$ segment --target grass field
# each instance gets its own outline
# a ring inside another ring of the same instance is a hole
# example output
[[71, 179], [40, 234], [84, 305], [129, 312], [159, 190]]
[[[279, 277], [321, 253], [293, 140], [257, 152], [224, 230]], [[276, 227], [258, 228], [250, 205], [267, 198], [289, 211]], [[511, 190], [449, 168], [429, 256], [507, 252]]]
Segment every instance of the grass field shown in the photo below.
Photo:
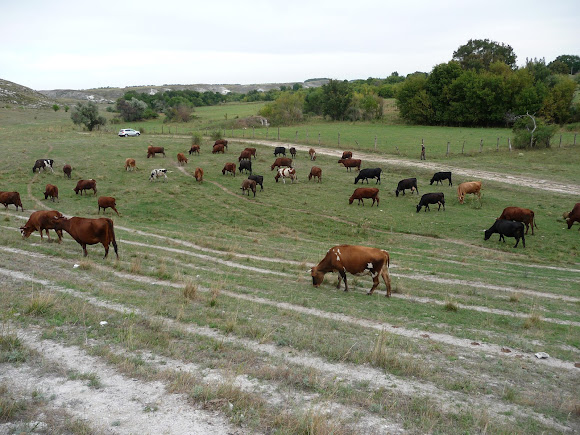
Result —
[[[265, 176], [264, 190], [249, 198], [241, 195], [242, 176], [221, 175], [224, 162], [235, 162], [244, 145], [232, 141], [226, 154], [211, 155], [209, 138], [183, 169], [177, 168], [176, 153], [188, 151], [192, 140], [186, 135], [145, 134], [135, 138], [118, 138], [115, 130], [89, 133], [72, 128], [66, 114], [46, 111], [2, 110], [0, 116], [3, 156], [0, 162], [0, 190], [19, 190], [26, 211], [3, 210], [0, 237], [0, 315], [3, 326], [0, 363], [6, 367], [33, 367], [42, 358], [31, 343], [14, 341], [22, 331], [39, 330], [39, 339], [82, 351], [131, 379], [162, 382], [169, 394], [184, 393], [193, 407], [215, 409], [241, 431], [271, 433], [556, 433], [580, 431], [580, 368], [580, 273], [578, 224], [568, 231], [561, 215], [580, 200], [572, 195], [485, 180], [482, 201], [469, 197], [463, 206], [457, 203], [455, 186], [469, 177], [454, 177], [454, 186], [428, 186], [432, 172], [394, 165], [383, 168], [379, 207], [348, 205], [355, 175], [336, 163], [336, 158], [319, 154], [315, 164], [323, 169], [322, 184], [306, 179], [312, 163], [302, 151], [295, 160], [299, 183], [274, 183], [272, 147], [257, 145], [258, 157], [252, 162], [254, 172]], [[103, 259], [102, 245], [89, 246], [89, 258], [83, 258], [81, 247], [66, 234], [64, 244], [43, 242], [35, 235], [23, 241], [18, 230], [32, 209], [56, 209], [67, 215], [97, 217], [96, 197], [75, 195], [72, 189], [79, 178], [95, 178], [100, 195], [115, 196], [121, 216], [106, 214], [114, 220], [120, 259]], [[308, 269], [322, 259], [329, 248], [340, 243], [377, 246], [390, 252], [394, 296], [385, 299], [383, 286], [371, 297], [365, 295], [372, 283], [369, 277], [349, 277], [350, 293], [335, 289], [336, 277], [328, 274], [321, 288], [313, 288]], [[579, 184], [577, 149], [568, 142], [563, 147], [517, 155], [492, 151], [438, 159], [456, 166]], [[538, 230], [526, 237], [526, 247], [513, 248], [514, 241], [483, 240], [483, 232], [509, 204], [530, 208], [536, 212]], [[417, 136], [434, 141], [479, 141], [482, 131], [491, 139], [506, 131], [375, 126], [392, 132], [398, 143], [417, 146]], [[394, 197], [398, 180], [417, 176], [420, 193], [444, 191], [447, 209], [416, 213], [417, 194]], [[68, 429], [77, 434], [98, 429], [70, 411]], [[35, 159], [47, 157], [55, 159], [55, 173], [31, 174]], [[73, 379], [106, 391], [108, 381], [86, 373]], [[45, 201], [42, 193], [47, 182], [59, 186], [60, 202]], [[164, 167], [170, 170], [167, 182], [148, 182], [149, 170]], [[148, 144], [166, 147], [167, 158], [145, 159]], [[4, 376], [0, 379], [0, 402], [18, 391]], [[373, 126], [354, 125], [344, 137], [376, 134]], [[2, 421], [36, 419], [13, 404], [15, 411]], [[136, 158], [139, 171], [125, 172], [123, 166], [126, 157]], [[197, 165], [205, 170], [205, 181], [200, 185], [191, 177]], [[61, 168], [66, 163], [73, 165], [73, 180], [64, 179]], [[248, 116], [253, 108], [228, 109], [228, 115]], [[105, 430], [123, 426], [123, 421], [104, 419]], [[17, 403], [30, 408], [35, 399], [29, 395]], [[204, 125], [222, 115], [213, 108]], [[360, 142], [360, 150], [374, 151], [371, 143]], [[546, 361], [533, 357], [539, 351], [550, 354]], [[174, 368], [173, 364], [197, 367], [191, 371]], [[392, 153], [379, 147], [376, 156]], [[50, 409], [50, 399], [40, 403]]]

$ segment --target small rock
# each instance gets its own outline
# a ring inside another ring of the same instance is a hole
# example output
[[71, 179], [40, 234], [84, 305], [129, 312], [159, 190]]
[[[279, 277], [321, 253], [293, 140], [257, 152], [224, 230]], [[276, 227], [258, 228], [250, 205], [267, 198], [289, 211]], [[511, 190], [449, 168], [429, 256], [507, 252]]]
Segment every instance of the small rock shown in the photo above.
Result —
[[538, 359], [545, 359], [549, 358], [549, 354], [548, 354], [544, 352], [539, 352], [534, 354]]
[[102, 326], [104, 326], [108, 324], [108, 322], [106, 321], [101, 321], [100, 324]]

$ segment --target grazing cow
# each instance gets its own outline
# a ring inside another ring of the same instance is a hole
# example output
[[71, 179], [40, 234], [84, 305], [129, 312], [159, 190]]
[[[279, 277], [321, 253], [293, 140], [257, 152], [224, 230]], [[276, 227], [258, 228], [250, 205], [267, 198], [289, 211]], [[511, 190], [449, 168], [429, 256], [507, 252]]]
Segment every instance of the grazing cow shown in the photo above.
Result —
[[531, 224], [532, 231], [532, 235], [534, 235], [534, 226], [537, 228], [535, 224], [534, 212], [529, 209], [517, 207], [506, 207], [503, 211], [501, 215], [498, 219], [509, 220], [521, 222], [525, 224], [526, 228], [525, 234], [528, 234], [529, 227]]
[[72, 169], [71, 165], [67, 164], [66, 163], [63, 167], [63, 172], [67, 178], [71, 179], [71, 175]]
[[263, 190], [263, 176], [254, 174], [249, 176], [248, 175], [248, 179], [253, 180], [257, 183], [256, 184], [261, 186], [261, 190]]
[[427, 193], [422, 196], [419, 203], [416, 208], [418, 213], [424, 205], [425, 209], [425, 213], [429, 209], [430, 212], [429, 204], [439, 204], [438, 211], [439, 211], [442, 204], [445, 211], [445, 201], [443, 193]]
[[314, 287], [319, 287], [323, 280], [326, 273], [335, 272], [339, 273], [338, 280], [337, 289], [340, 288], [341, 280], [344, 280], [345, 286], [345, 291], [348, 291], [346, 272], [356, 275], [364, 275], [370, 273], [373, 280], [373, 285], [367, 295], [372, 295], [374, 291], [379, 285], [379, 277], [382, 277], [386, 286], [386, 297], [391, 297], [391, 282], [388, 270], [390, 259], [388, 252], [380, 249], [353, 245], [338, 245], [330, 249], [322, 260], [316, 266], [311, 269], [311, 274]]
[[244, 151], [248, 151], [251, 155], [252, 156], [255, 158], [256, 158], [256, 148], [245, 148]]
[[222, 173], [224, 176], [226, 172], [229, 172], [235, 176], [236, 171], [236, 167], [235, 163], [229, 163], [229, 162], [225, 164], [223, 170], [222, 168]]
[[102, 207], [105, 214], [105, 208], [112, 208], [117, 214], [119, 217], [119, 214], [116, 208], [116, 199], [113, 197], [111, 197], [102, 196], [98, 198], [98, 214], [100, 214], [100, 210]]
[[80, 180], [78, 181], [76, 187], [72, 190], [74, 190], [76, 195], [80, 192], [82, 197], [84, 189], [85, 190], [93, 190], [95, 196], [97, 193], [96, 182], [93, 178], [88, 180]]
[[45, 195], [45, 200], [50, 196], [53, 202], [55, 201], [55, 198], [58, 199], [58, 187], [54, 185], [50, 184], [47, 184], [45, 188], [44, 197]]
[[182, 166], [183, 165], [188, 163], [188, 160], [183, 153], [178, 153], [177, 156], [178, 165]]
[[309, 151], [310, 159], [311, 161], [315, 161], [316, 159], [316, 151], [312, 148], [310, 148]]
[[289, 150], [290, 154], [293, 159], [296, 158], [296, 149], [295, 147], [291, 147]]
[[242, 160], [251, 160], [252, 154], [249, 150], [243, 150], [240, 155], [238, 159], [239, 163]]
[[136, 169], [136, 163], [135, 159], [131, 158], [127, 158], [125, 162], [125, 167], [126, 171], [132, 170], [130, 171], [132, 171]]
[[273, 164], [271, 166], [271, 170], [275, 170], [273, 169], [277, 167], [279, 168], [284, 166], [287, 167], [292, 167], [292, 159], [284, 157], [282, 158], [277, 158]]
[[366, 180], [368, 185], [368, 179], [371, 178], [375, 178], [377, 179], [376, 184], [380, 184], [380, 179], [382, 171], [382, 169], [380, 168], [367, 168], [361, 170], [355, 179], [354, 184], [357, 184], [360, 179], [361, 181], [362, 179], [361, 184]]
[[228, 146], [228, 141], [224, 139], [219, 139], [215, 141], [214, 146], [217, 145], [223, 145], [227, 150]]
[[479, 181], [474, 181], [472, 182], [465, 182], [460, 184], [457, 189], [458, 197], [460, 204], [464, 204], [465, 194], [473, 194], [477, 196], [481, 202], [481, 192], [482, 183]]
[[239, 162], [239, 167], [238, 169], [240, 173], [244, 170], [249, 171], [250, 175], [252, 174], [252, 164], [250, 160], [243, 160]]
[[[53, 217], [57, 216], [60, 217], [64, 217], [61, 213], [55, 210], [42, 210], [40, 211], [36, 211], [31, 214], [26, 224], [20, 228], [23, 239], [28, 238], [32, 232], [39, 231], [41, 236], [41, 241], [43, 241], [43, 231], [44, 229], [50, 242], [49, 229], [55, 229], [53, 221]], [[59, 239], [58, 242], [62, 243], [62, 230], [55, 230]]]
[[164, 152], [164, 147], [162, 147], [148, 146], [147, 151], [147, 158], [153, 157], [154, 158], [157, 153], [163, 154], [163, 157], [166, 157], [165, 150]]
[[8, 206], [8, 205], [12, 204], [16, 206], [17, 211], [19, 206], [23, 212], [23, 208], [19, 193], [17, 192], [0, 192], [0, 204], [4, 205], [7, 210]]
[[416, 190], [418, 195], [419, 194], [417, 184], [417, 179], [415, 178], [410, 178], [406, 179], [400, 180], [397, 187], [395, 191], [396, 197], [400, 196], [399, 195], [399, 192], [403, 191], [403, 195], [405, 195], [405, 190], [407, 189], [411, 189], [411, 195], [413, 192], [413, 190]]
[[243, 195], [247, 190], [248, 192], [248, 197], [249, 195], [250, 189], [253, 193], [255, 198], [256, 194], [256, 181], [248, 179], [244, 179], [242, 183], [241, 188]]
[[569, 230], [571, 228], [574, 222], [580, 222], [580, 203], [576, 203], [573, 208], [571, 212], [567, 213], [567, 217], [566, 215], [565, 217], [567, 221], [568, 227]]
[[351, 151], [344, 151], [342, 155], [341, 159], [351, 159], [353, 154], [352, 153]]
[[275, 156], [279, 156], [277, 155], [281, 154], [285, 156], [286, 156], [286, 151], [285, 147], [275, 147], [274, 154]]
[[311, 181], [312, 177], [317, 178], [319, 183], [321, 182], [321, 179], [322, 171], [320, 167], [313, 166], [308, 177], [309, 181], [310, 179]]
[[192, 155], [194, 153], [200, 154], [200, 146], [198, 145], [192, 145], [189, 151], [189, 155]]
[[161, 168], [159, 169], [154, 169], [151, 171], [149, 181], [158, 180], [156, 179], [163, 177], [165, 182], [167, 178], [166, 172], [167, 174], [167, 169]]
[[73, 217], [69, 219], [65, 217], [55, 217], [52, 219], [55, 230], [64, 230], [82, 246], [84, 256], [88, 256], [86, 246], [101, 243], [105, 250], [105, 254], [103, 258], [107, 257], [111, 242], [118, 260], [119, 257], [114, 232], [113, 221], [109, 218], [96, 218], [96, 219], [77, 217]]
[[494, 223], [488, 230], [485, 230], [484, 240], [488, 240], [493, 233], [499, 233], [500, 236], [499, 241], [503, 240], [505, 242], [504, 236], [510, 237], [514, 237], [516, 241], [514, 248], [516, 248], [521, 237], [524, 249], [525, 248], [524, 225], [523, 223], [509, 220], [501, 219], [497, 219]]
[[362, 201], [363, 207], [365, 198], [373, 200], [371, 207], [373, 206], [376, 200], [377, 206], [379, 206], [379, 198], [378, 196], [379, 192], [379, 188], [357, 188], [353, 193], [349, 199], [349, 204], [352, 204], [355, 199], [359, 200], [358, 201], [358, 206]]
[[357, 168], [357, 171], [360, 171], [361, 161], [360, 159], [341, 159], [338, 162], [339, 164], [343, 164], [345, 168], [346, 166], [347, 171], [351, 170], [353, 167]]
[[218, 144], [214, 145], [212, 150], [212, 154], [220, 153], [225, 154], [225, 148], [223, 144]]
[[194, 176], [197, 182], [202, 183], [203, 179], [204, 172], [202, 168], [197, 167], [195, 170]]
[[292, 185], [297, 178], [296, 175], [296, 170], [293, 168], [279, 168], [277, 173], [275, 177], [276, 183], [281, 176], [282, 180], [285, 185], [285, 179], [290, 177]]
[[37, 159], [32, 169], [32, 171], [34, 174], [38, 168], [39, 173], [41, 169], [45, 170], [48, 168], [54, 173], [53, 168], [54, 160], [52, 159]]
[[430, 185], [432, 185], [434, 181], [438, 185], [440, 181], [441, 183], [442, 184], [443, 184], [443, 180], [448, 180], [449, 182], [448, 186], [452, 186], [452, 181], [451, 172], [438, 172], [433, 175], [433, 176], [430, 181]]

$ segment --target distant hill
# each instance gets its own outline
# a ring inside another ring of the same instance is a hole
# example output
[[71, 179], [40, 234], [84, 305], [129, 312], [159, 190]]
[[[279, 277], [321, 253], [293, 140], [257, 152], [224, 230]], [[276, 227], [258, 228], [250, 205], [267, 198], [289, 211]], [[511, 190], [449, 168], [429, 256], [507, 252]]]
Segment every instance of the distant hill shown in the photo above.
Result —
[[0, 107], [13, 106], [22, 106], [32, 108], [49, 107], [56, 103], [54, 99], [32, 89], [6, 80], [0, 79]]

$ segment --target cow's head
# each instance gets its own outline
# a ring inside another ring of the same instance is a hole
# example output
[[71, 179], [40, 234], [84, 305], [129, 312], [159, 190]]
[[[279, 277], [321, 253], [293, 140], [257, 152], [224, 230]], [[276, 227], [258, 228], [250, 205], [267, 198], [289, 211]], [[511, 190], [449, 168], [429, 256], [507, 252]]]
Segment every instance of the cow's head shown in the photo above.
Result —
[[68, 218], [67, 218], [63, 216], [58, 216], [58, 215], [51, 218], [51, 221], [53, 225], [55, 230], [60, 230], [64, 229], [63, 225], [67, 222], [68, 222]]
[[324, 278], [324, 273], [319, 271], [318, 271], [317, 267], [313, 267], [311, 270], [311, 274], [314, 288], [315, 287], [319, 287], [321, 284]]
[[22, 226], [24, 227], [20, 227], [21, 235], [22, 233], [22, 238], [24, 239], [28, 238], [33, 231], [34, 231], [34, 227]]
[[493, 233], [494, 232], [490, 229], [484, 231], [484, 240], [488, 240], [491, 236]]
[[419, 213], [421, 209], [421, 204], [418, 204], [416, 208], [416, 212]]
[[399, 195], [399, 191], [397, 188], [395, 191], [396, 197], [400, 196]]

